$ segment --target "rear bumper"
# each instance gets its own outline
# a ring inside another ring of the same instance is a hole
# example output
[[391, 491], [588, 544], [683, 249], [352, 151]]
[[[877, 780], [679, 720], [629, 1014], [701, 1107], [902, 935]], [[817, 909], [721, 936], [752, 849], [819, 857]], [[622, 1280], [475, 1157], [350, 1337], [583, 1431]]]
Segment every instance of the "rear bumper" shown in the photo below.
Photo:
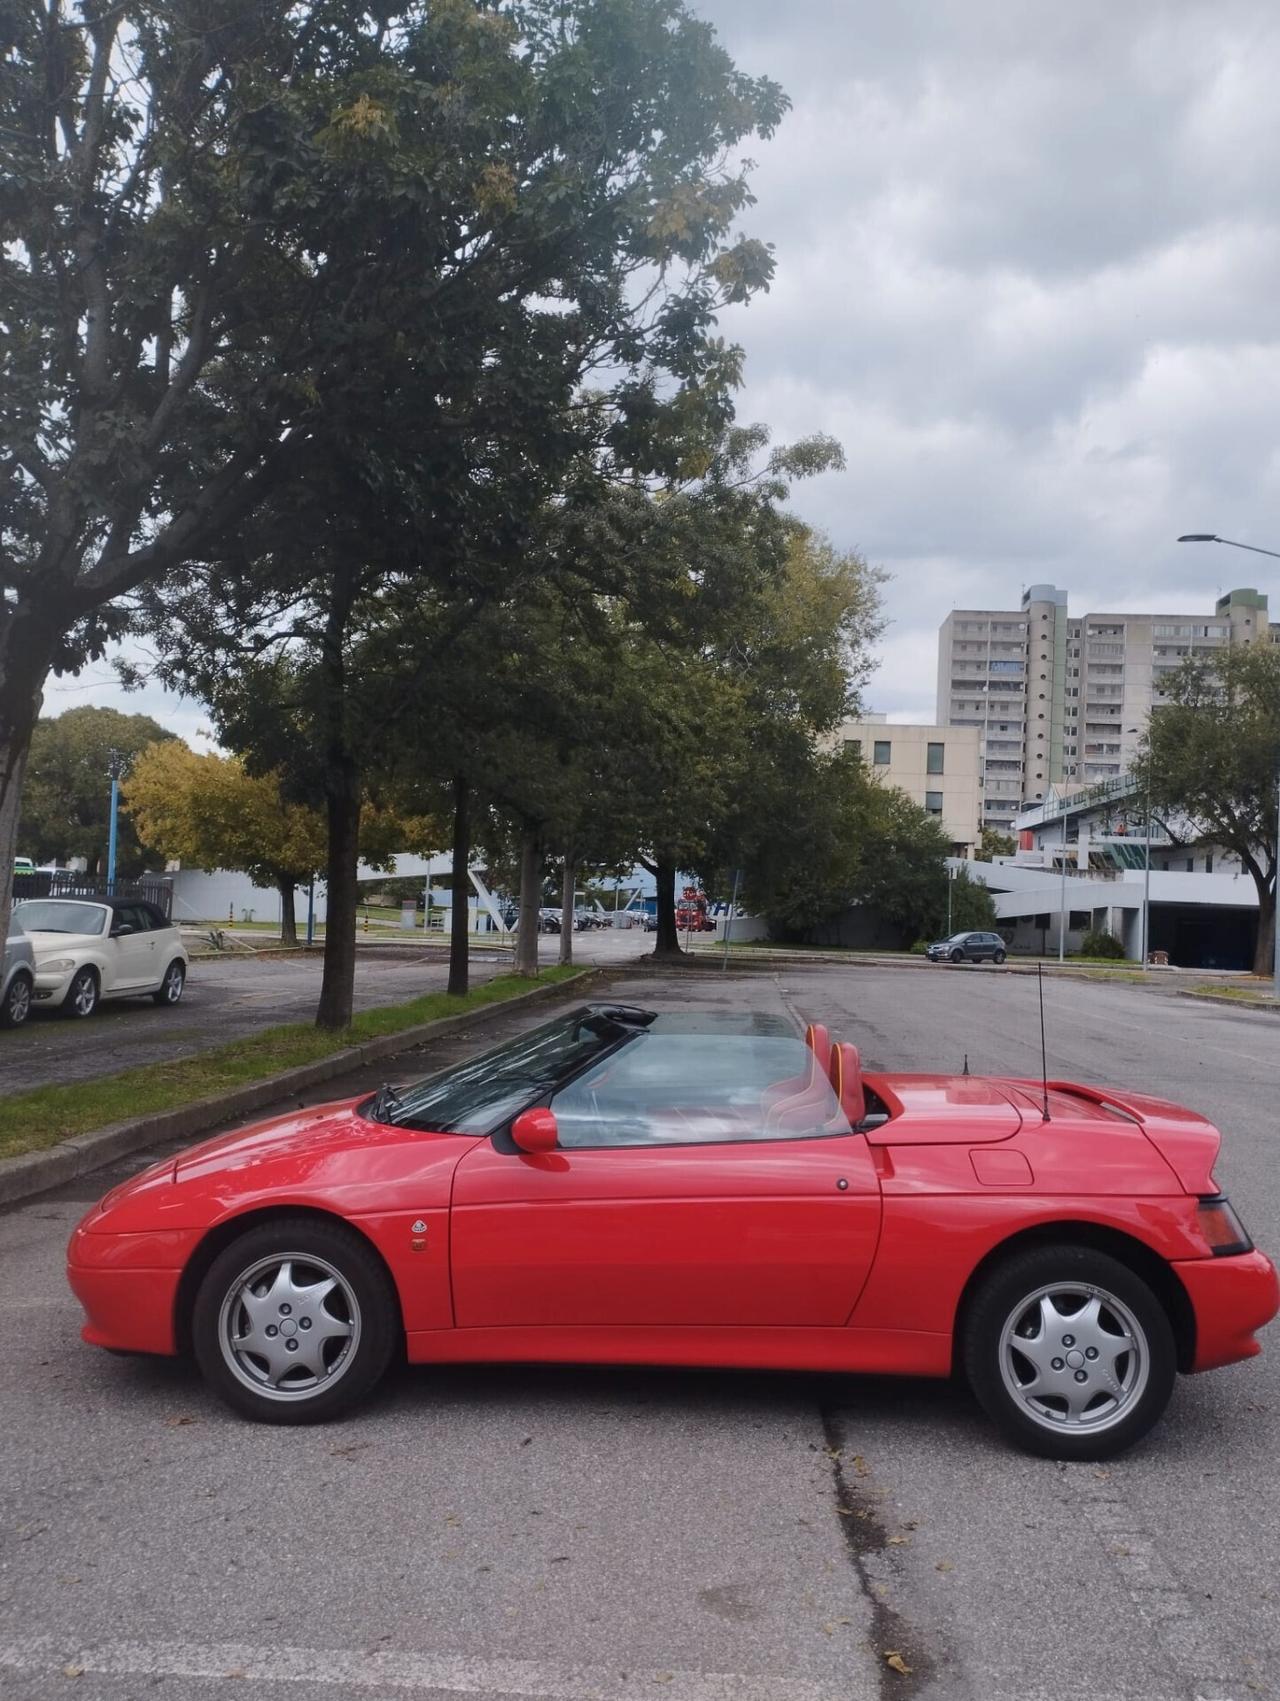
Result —
[[1240, 1255], [1175, 1262], [1171, 1265], [1189, 1295], [1196, 1319], [1196, 1350], [1191, 1369], [1196, 1372], [1212, 1369], [1251, 1357], [1262, 1351], [1255, 1334], [1280, 1312], [1280, 1284], [1275, 1267], [1266, 1255], [1256, 1250]]

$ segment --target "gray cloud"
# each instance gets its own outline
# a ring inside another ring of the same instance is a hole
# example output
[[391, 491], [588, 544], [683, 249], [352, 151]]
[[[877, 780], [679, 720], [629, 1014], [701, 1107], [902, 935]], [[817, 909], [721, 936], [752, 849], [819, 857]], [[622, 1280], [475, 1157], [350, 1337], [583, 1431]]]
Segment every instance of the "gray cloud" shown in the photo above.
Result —
[[1207, 529], [1280, 548], [1280, 214], [1273, 181], [1280, 148], [1280, 15], [1263, 0], [1085, 0], [1072, 8], [997, 0], [763, 4], [761, 0], [700, 0], [742, 68], [777, 76], [795, 104], [777, 139], [759, 151], [752, 229], [778, 245], [775, 289], [725, 323], [749, 354], [742, 417], [769, 420], [781, 437], [824, 428], [846, 443], [850, 470], [796, 490], [797, 509], [891, 570], [884, 662], [869, 694], [876, 706], [925, 718], [933, 709], [936, 626], [953, 603], [1009, 605], [1025, 583], [1048, 578], [1070, 587], [1073, 608], [1204, 608], [1222, 587], [1250, 582], [1280, 594], [1263, 558], [1173, 543], [1179, 531]]

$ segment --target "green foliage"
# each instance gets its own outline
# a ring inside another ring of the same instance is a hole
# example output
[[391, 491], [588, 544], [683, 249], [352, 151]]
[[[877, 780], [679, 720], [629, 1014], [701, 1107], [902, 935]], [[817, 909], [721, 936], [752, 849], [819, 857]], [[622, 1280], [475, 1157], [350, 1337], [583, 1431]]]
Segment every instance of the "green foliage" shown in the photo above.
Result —
[[1122, 960], [1126, 957], [1122, 942], [1105, 929], [1088, 931], [1081, 942], [1080, 954], [1085, 957], [1097, 959]]
[[[85, 857], [91, 871], [105, 871], [109, 831], [111, 762], [117, 756], [125, 774], [148, 751], [173, 740], [173, 735], [147, 716], [123, 714], [113, 709], [84, 706], [38, 722], [33, 735], [24, 793], [19, 842], [23, 853], [40, 863], [55, 860], [64, 863], [71, 857]], [[126, 811], [120, 812], [116, 866], [122, 875], [138, 874], [149, 861], [153, 867], [162, 848], [136, 830]]]
[[[962, 867], [951, 882], [950, 929], [952, 933], [963, 931], [997, 931], [997, 918], [994, 900], [986, 886], [971, 878], [967, 870]], [[937, 937], [941, 937], [947, 923], [945, 895], [940, 906]]]
[[981, 830], [979, 841], [975, 854], [975, 860], [990, 862], [997, 856], [1012, 856], [1016, 849], [1016, 843], [1012, 835], [1002, 833], [990, 826], [984, 826]]
[[1277, 845], [1277, 771], [1280, 766], [1280, 648], [1262, 642], [1223, 649], [1209, 656], [1189, 658], [1164, 685], [1165, 701], [1152, 716], [1140, 759], [1140, 777], [1149, 788], [1153, 807], [1174, 816], [1180, 835], [1220, 845], [1238, 855], [1254, 881], [1259, 900], [1259, 923], [1254, 972], [1270, 973], [1275, 921]]

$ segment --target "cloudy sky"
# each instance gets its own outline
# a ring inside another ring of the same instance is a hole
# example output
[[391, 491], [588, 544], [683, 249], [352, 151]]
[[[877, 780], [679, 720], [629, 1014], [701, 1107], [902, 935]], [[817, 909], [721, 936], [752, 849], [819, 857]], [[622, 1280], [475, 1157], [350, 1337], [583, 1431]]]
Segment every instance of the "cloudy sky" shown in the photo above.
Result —
[[[1181, 531], [1208, 531], [1280, 549], [1280, 6], [1262, 0], [793, 0], [696, 0], [744, 69], [781, 80], [794, 108], [773, 142], [760, 146], [749, 230], [776, 243], [778, 275], [772, 292], [725, 322], [749, 356], [740, 417], [770, 423], [779, 441], [820, 429], [844, 443], [849, 468], [795, 491], [801, 514], [888, 570], [886, 634], [867, 706], [919, 721], [933, 718], [937, 627], [951, 606], [1016, 606], [1023, 585], [1047, 580], [1069, 588], [1072, 613], [1112, 609], [1202, 610], [1231, 585], [1258, 585], [1280, 609], [1280, 564], [1219, 546], [1175, 545]], [[200, 712], [150, 693], [122, 700], [97, 668], [79, 681], [51, 681], [47, 713], [86, 699], [148, 709], [190, 737]]]

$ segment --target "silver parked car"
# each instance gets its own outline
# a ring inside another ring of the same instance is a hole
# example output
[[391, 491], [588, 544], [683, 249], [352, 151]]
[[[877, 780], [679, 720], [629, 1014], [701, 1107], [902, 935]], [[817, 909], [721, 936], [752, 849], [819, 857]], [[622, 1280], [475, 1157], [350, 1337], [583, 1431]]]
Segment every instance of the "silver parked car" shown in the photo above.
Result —
[[19, 920], [13, 916], [0, 967], [0, 1027], [18, 1027], [27, 1020], [31, 1009], [34, 984], [34, 950]]

